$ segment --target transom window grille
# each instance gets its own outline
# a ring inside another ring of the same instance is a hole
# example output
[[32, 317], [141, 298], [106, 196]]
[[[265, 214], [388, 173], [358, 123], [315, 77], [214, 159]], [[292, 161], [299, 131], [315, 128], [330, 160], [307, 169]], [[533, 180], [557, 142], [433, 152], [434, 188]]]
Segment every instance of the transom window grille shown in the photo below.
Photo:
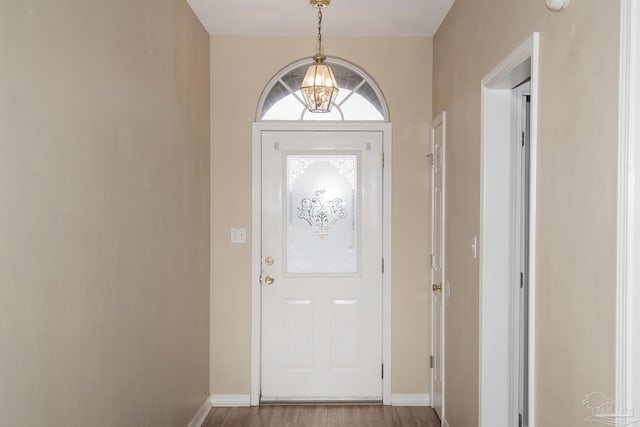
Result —
[[258, 121], [281, 120], [293, 121], [310, 120], [343, 121], [389, 121], [388, 108], [380, 90], [375, 83], [364, 71], [345, 61], [334, 58], [328, 58], [325, 62], [331, 65], [339, 88], [339, 92], [335, 103], [330, 112], [326, 113], [312, 113], [307, 110], [299, 88], [305, 73], [310, 63], [310, 59], [306, 58], [287, 66], [274, 77], [265, 88], [259, 102], [256, 116]]

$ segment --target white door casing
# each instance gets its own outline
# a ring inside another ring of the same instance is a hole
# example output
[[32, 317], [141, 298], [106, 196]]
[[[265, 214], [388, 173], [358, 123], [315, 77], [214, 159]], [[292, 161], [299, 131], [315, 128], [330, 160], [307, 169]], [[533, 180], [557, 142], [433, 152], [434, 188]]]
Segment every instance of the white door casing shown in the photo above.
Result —
[[534, 34], [519, 46], [490, 72], [481, 82], [482, 110], [480, 194], [479, 279], [479, 427], [505, 427], [514, 425], [514, 400], [512, 379], [518, 376], [518, 364], [514, 362], [518, 326], [519, 287], [514, 280], [516, 270], [519, 266], [513, 251], [513, 246], [516, 241], [514, 219], [517, 192], [513, 188], [516, 174], [513, 137], [515, 121], [512, 109], [512, 88], [530, 77], [531, 90], [530, 105], [529, 174], [529, 230], [528, 253], [529, 260], [528, 363], [528, 403], [529, 427], [535, 426], [535, 333], [536, 197], [537, 118], [539, 33]]
[[444, 377], [445, 353], [444, 349], [445, 335], [445, 299], [443, 293], [446, 288], [445, 269], [445, 184], [446, 112], [442, 112], [431, 122], [431, 211], [430, 232], [432, 301], [432, 405], [441, 420], [445, 419], [444, 409], [445, 391]]
[[632, 425], [640, 418], [640, 312], [636, 309], [640, 303], [640, 267], [636, 261], [640, 253], [640, 130], [638, 123], [640, 112], [640, 3], [636, 0], [621, 0], [620, 49], [619, 119], [618, 144], [618, 210], [617, 233], [617, 295], [616, 354], [616, 414]]
[[262, 132], [262, 367], [261, 392], [263, 401], [278, 400], [382, 400], [382, 134], [378, 132]]
[[[384, 367], [384, 377], [382, 381], [382, 390], [377, 392], [378, 400], [381, 393], [384, 404], [391, 404], [391, 320], [390, 316], [391, 302], [391, 270], [390, 266], [391, 252], [391, 125], [386, 123], [307, 123], [260, 122], [253, 125], [253, 193], [252, 250], [252, 285], [251, 384], [251, 405], [258, 405], [260, 401], [261, 379], [261, 331], [263, 287], [259, 279], [263, 265], [261, 257], [262, 217], [262, 137], [264, 133], [285, 131], [292, 132], [374, 132], [382, 135], [382, 145], [386, 166], [383, 171], [382, 183], [381, 187], [384, 193], [382, 207], [383, 215], [382, 222], [383, 234], [382, 251], [386, 265], [382, 280], [382, 349], [378, 348]], [[342, 393], [340, 397], [349, 397]], [[279, 283], [277, 277], [274, 285]], [[380, 365], [376, 370], [380, 373]]]

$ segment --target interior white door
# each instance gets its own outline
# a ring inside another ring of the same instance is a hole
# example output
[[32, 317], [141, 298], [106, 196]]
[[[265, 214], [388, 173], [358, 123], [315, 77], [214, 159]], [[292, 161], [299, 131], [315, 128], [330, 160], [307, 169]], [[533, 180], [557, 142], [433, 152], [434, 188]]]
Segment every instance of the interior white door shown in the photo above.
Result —
[[518, 323], [518, 329], [514, 341], [517, 345], [516, 371], [513, 380], [517, 394], [517, 404], [513, 404], [512, 423], [524, 427], [528, 427], [529, 423], [528, 401], [529, 375], [529, 322], [529, 240], [530, 154], [530, 82], [526, 82], [513, 89], [513, 100], [517, 123], [515, 127], [514, 145], [519, 148], [515, 150], [516, 161], [515, 168], [515, 216], [514, 255], [516, 264], [513, 277], [515, 288], [519, 289], [517, 306], [516, 311]]
[[446, 113], [442, 112], [432, 123], [431, 130], [432, 151], [431, 156], [432, 171], [431, 190], [431, 206], [432, 210], [431, 221], [431, 272], [433, 297], [432, 302], [432, 343], [433, 347], [432, 372], [432, 380], [433, 384], [432, 395], [433, 406], [440, 419], [443, 420], [444, 398], [444, 303], [443, 291], [446, 287], [444, 273], [445, 219], [444, 215], [445, 209], [444, 177], [445, 161], [445, 134]]
[[262, 137], [262, 304], [261, 400], [382, 400], [382, 132], [264, 131]]

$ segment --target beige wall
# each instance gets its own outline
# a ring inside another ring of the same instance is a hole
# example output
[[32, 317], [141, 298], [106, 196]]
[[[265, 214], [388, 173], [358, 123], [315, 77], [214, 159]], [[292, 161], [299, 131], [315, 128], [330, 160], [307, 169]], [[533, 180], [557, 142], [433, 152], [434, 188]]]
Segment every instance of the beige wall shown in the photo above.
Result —
[[[310, 37], [211, 37], [212, 100], [211, 119], [212, 132], [211, 147], [212, 162], [211, 341], [211, 392], [215, 394], [250, 394], [251, 246], [229, 243], [230, 227], [251, 227], [251, 124], [254, 120], [258, 99], [264, 87], [278, 70], [295, 60], [313, 55], [314, 39]], [[392, 365], [393, 371], [392, 392], [397, 393], [429, 393], [428, 355], [429, 351], [430, 292], [428, 287], [427, 250], [427, 170], [424, 156], [427, 152], [428, 128], [431, 116], [432, 40], [428, 38], [364, 39], [326, 37], [326, 53], [349, 60], [366, 70], [379, 84], [388, 102], [393, 126], [393, 218]]]
[[618, 27], [619, 3], [607, 0], [584, 0], [571, 2], [569, 8], [559, 13], [548, 12], [543, 0], [457, 0], [434, 39], [434, 112], [448, 111], [447, 208], [447, 270], [453, 293], [447, 307], [447, 417], [451, 427], [478, 425], [478, 266], [468, 254], [469, 241], [479, 232], [479, 208], [480, 84], [483, 77], [534, 31], [540, 31], [540, 80], [538, 176], [537, 267], [536, 381], [537, 425], [545, 427], [586, 425], [587, 409], [581, 405], [584, 394], [600, 391], [613, 398], [614, 385], [616, 177]]
[[208, 393], [209, 193], [209, 38], [184, 0], [138, 1], [60, 0], [56, 1], [6, 0], [0, 3], [0, 424], [7, 426], [186, 426]]

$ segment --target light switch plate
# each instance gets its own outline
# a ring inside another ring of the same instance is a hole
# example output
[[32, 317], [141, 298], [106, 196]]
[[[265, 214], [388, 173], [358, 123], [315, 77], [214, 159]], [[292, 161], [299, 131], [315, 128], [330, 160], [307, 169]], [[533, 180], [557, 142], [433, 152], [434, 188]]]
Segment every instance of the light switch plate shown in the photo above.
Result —
[[247, 239], [247, 233], [246, 228], [231, 228], [231, 243], [237, 243], [239, 244], [246, 243]]
[[477, 245], [478, 242], [476, 241], [478, 240], [477, 236], [474, 236], [473, 238], [470, 247], [471, 245], [472, 255], [473, 259], [477, 259], [477, 254], [478, 250]]

